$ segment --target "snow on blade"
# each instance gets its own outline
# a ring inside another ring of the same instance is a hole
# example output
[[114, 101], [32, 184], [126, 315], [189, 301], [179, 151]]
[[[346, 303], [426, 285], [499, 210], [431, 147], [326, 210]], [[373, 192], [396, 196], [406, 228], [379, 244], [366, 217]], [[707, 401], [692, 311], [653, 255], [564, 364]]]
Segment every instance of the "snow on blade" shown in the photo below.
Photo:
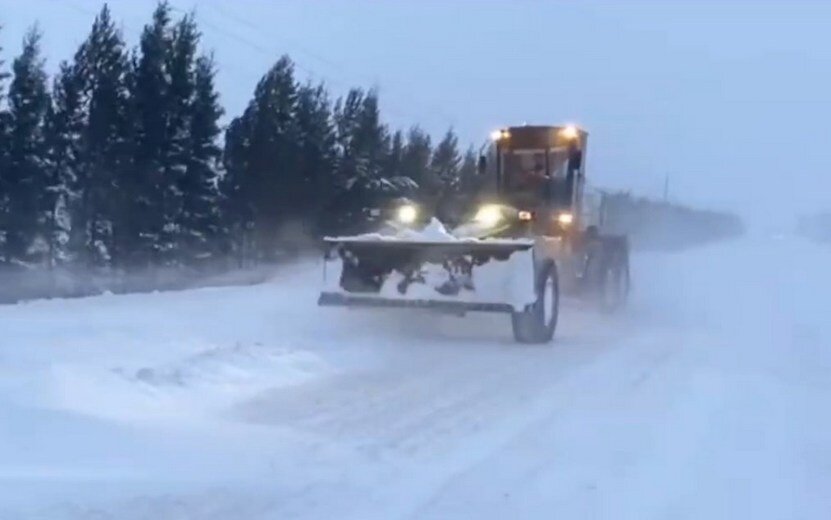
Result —
[[[509, 304], [518, 312], [536, 300], [534, 285], [534, 262], [532, 249], [533, 239], [493, 239], [459, 238], [450, 233], [438, 219], [433, 219], [421, 230], [401, 229], [392, 234], [372, 233], [348, 237], [338, 237], [326, 238], [330, 242], [348, 244], [352, 242], [388, 242], [429, 246], [437, 244], [483, 244], [520, 248], [508, 251], [507, 260], [492, 258], [479, 266], [469, 255], [461, 259], [470, 266], [470, 273], [461, 272], [451, 266], [428, 262], [421, 265], [417, 272], [402, 273], [394, 270], [384, 280], [378, 293], [361, 293], [362, 297], [389, 300], [420, 300], [494, 304]], [[341, 258], [326, 260], [324, 286], [327, 291], [349, 294], [339, 286], [343, 267]], [[458, 290], [448, 295], [437, 289], [447, 284], [458, 285]], [[350, 258], [353, 263], [360, 264], [360, 258]]]
[[483, 243], [497, 245], [534, 245], [534, 240], [523, 238], [480, 238], [469, 236], [456, 236], [450, 231], [436, 218], [432, 218], [430, 222], [422, 229], [413, 229], [407, 228], [397, 229], [390, 233], [375, 232], [346, 236], [325, 237], [324, 240], [331, 243], [368, 242], [374, 241], [393, 242], [438, 243]]

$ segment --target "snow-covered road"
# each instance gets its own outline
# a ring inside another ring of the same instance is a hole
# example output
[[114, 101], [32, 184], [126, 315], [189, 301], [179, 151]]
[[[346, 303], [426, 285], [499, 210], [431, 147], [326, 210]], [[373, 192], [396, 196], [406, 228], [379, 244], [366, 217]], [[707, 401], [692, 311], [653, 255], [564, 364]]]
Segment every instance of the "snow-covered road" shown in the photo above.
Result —
[[827, 319], [831, 289], [831, 250], [796, 240], [746, 239], [681, 254], [641, 254], [634, 261], [636, 288], [633, 304], [624, 315], [609, 318], [576, 308], [564, 311], [557, 341], [549, 347], [513, 345], [507, 317], [471, 316], [464, 320], [398, 311], [369, 313], [315, 307], [320, 271], [310, 263], [283, 269], [268, 285], [33, 303], [0, 308], [0, 518], [88, 519], [455, 518], [827, 518], [831, 510], [831, 332]]

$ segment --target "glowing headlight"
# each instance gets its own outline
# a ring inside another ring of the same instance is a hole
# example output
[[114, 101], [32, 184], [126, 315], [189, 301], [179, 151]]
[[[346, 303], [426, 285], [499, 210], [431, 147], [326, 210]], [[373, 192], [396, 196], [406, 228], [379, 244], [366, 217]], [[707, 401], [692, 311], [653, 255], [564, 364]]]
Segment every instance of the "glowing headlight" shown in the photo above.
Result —
[[566, 226], [573, 224], [574, 218], [573, 214], [569, 213], [560, 213], [557, 218], [558, 222], [563, 225]]
[[569, 125], [561, 129], [561, 133], [562, 137], [568, 140], [573, 140], [578, 138], [580, 134], [578, 128], [573, 125]]
[[506, 130], [502, 129], [500, 130], [495, 130], [490, 134], [491, 140], [495, 141], [499, 141], [504, 139], [508, 139], [510, 137], [510, 133]]
[[397, 211], [397, 220], [402, 223], [407, 224], [414, 223], [418, 215], [418, 212], [416, 207], [412, 205], [404, 205], [399, 207]]
[[501, 221], [502, 217], [502, 213], [500, 207], [495, 205], [485, 205], [479, 209], [474, 217], [475, 222], [485, 226], [492, 227]]

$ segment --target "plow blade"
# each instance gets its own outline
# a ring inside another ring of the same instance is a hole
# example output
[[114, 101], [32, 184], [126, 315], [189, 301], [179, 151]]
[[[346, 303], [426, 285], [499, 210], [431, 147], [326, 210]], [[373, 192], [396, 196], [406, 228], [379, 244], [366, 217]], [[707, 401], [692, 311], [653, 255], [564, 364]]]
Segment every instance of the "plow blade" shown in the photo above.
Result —
[[507, 312], [519, 311], [535, 300], [533, 242], [525, 240], [485, 241], [418, 241], [347, 239], [326, 239], [325, 287], [317, 303], [324, 306], [421, 308], [457, 313], [470, 311], [493, 312]]

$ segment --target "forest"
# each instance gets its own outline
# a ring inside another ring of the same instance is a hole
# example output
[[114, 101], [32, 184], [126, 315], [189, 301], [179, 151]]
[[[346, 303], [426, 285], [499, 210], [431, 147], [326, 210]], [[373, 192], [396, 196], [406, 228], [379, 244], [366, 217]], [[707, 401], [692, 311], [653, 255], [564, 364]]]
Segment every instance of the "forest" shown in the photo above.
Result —
[[[244, 113], [227, 118], [215, 82], [219, 65], [201, 43], [196, 13], [176, 16], [170, 5], [161, 1], [149, 19], [136, 46], [128, 46], [113, 13], [104, 5], [72, 59], [61, 63], [54, 75], [47, 74], [41, 31], [33, 25], [13, 60], [0, 48], [0, 299], [176, 287], [209, 275], [273, 264], [312, 249], [322, 235], [357, 230], [381, 202], [395, 196], [434, 197], [457, 193], [476, 172], [477, 156], [473, 147], [462, 145], [452, 128], [436, 138], [417, 126], [396, 130], [384, 122], [378, 91], [358, 86], [335, 98], [326, 85], [300, 81], [290, 56], [281, 56], [261, 78]], [[633, 232], [636, 245], [677, 247], [738, 234], [742, 225], [732, 215], [699, 211], [620, 194], [610, 196], [621, 231]], [[661, 230], [654, 228], [660, 214]], [[694, 230], [682, 235], [675, 229]]]

